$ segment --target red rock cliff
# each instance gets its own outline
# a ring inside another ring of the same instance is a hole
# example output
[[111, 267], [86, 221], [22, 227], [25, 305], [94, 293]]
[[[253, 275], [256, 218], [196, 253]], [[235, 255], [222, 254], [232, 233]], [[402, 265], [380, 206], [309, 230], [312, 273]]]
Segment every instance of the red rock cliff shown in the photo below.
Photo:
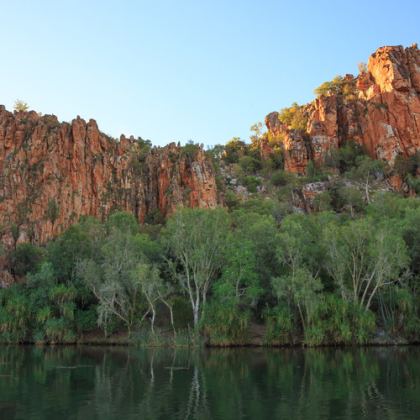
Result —
[[215, 207], [218, 202], [213, 168], [201, 149], [188, 153], [174, 144], [148, 151], [142, 143], [122, 136], [120, 141], [115, 141], [100, 132], [94, 119], [87, 122], [78, 117], [70, 123], [60, 123], [55, 116], [40, 116], [35, 112], [10, 113], [1, 105], [0, 110], [0, 223], [3, 242], [10, 246], [16, 241], [30, 241], [42, 243], [64, 230], [85, 214], [103, 218], [114, 209], [122, 209], [134, 213], [140, 222], [157, 215], [165, 216], [178, 206]]
[[[408, 157], [420, 150], [420, 50], [415, 45], [405, 49], [401, 46], [388, 46], [380, 48], [369, 58], [367, 69], [356, 78], [348, 74], [343, 80], [349, 88], [347, 95], [334, 93], [320, 96], [311, 103], [305, 106], [303, 111], [307, 119], [306, 130], [293, 130], [281, 123], [276, 112], [269, 114], [265, 120], [270, 136], [281, 140], [285, 154], [285, 170], [303, 174], [310, 158], [316, 163], [322, 161], [328, 151], [332, 148], [336, 148], [348, 140], [353, 140], [363, 145], [372, 158], [385, 160], [392, 165], [397, 155]], [[264, 150], [266, 154], [267, 146]]]

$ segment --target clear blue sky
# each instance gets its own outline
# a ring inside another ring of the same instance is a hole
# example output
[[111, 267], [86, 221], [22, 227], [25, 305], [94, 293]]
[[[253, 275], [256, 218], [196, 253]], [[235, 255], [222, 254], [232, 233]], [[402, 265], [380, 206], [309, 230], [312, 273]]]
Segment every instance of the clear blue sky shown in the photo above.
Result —
[[367, 61], [369, 54], [382, 45], [409, 45], [420, 40], [420, 2], [415, 0], [315, 1], [224, 0], [132, 1], [0, 0], [1, 20], [0, 102], [11, 109], [16, 98], [26, 100], [32, 108], [42, 113], [54, 113], [61, 120], [70, 120], [77, 115], [96, 119], [102, 131], [117, 137], [121, 133], [149, 138], [156, 144], [164, 144], [173, 140], [184, 142], [190, 139], [209, 145], [224, 142], [234, 136], [248, 137], [250, 126], [272, 111], [287, 106], [294, 101], [301, 103], [312, 100], [314, 87], [338, 74], [356, 73], [358, 62]]

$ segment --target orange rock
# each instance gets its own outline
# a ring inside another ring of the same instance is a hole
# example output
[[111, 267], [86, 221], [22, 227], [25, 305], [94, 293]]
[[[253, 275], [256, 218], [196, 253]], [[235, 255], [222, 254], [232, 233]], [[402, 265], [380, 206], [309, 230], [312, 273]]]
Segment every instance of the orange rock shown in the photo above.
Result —
[[[316, 163], [321, 163], [329, 150], [339, 147], [346, 141], [353, 140], [363, 145], [372, 158], [382, 159], [392, 165], [396, 156], [400, 154], [405, 157], [415, 154], [420, 148], [420, 52], [415, 45], [405, 49], [401, 46], [380, 48], [369, 58], [368, 71], [360, 74], [355, 81], [354, 94], [350, 96], [340, 95], [321, 96], [305, 107], [309, 110], [309, 118], [306, 133], [302, 133], [299, 139], [286, 127], [279, 122], [277, 113], [270, 113], [265, 120], [270, 135], [277, 136], [281, 133], [285, 155], [285, 168], [292, 172], [303, 173], [310, 158]], [[301, 139], [308, 135], [306, 153]], [[354, 79], [347, 74], [344, 80], [349, 81]]]
[[[141, 145], [133, 139], [126, 139], [123, 135], [119, 142], [108, 137], [100, 132], [94, 119], [87, 122], [78, 117], [70, 123], [60, 123], [55, 116], [40, 116], [34, 112], [10, 113], [0, 106], [0, 223], [3, 228], [3, 242], [11, 247], [16, 240], [43, 243], [78, 221], [81, 216], [88, 215], [103, 218], [116, 208], [131, 212], [143, 223], [148, 214], [158, 211], [165, 217], [179, 206], [212, 207], [217, 206], [217, 192], [213, 168], [201, 149], [192, 158], [181, 154], [181, 148], [173, 144], [161, 148], [157, 147], [144, 155], [140, 153]], [[59, 209], [56, 221], [48, 217], [48, 205], [53, 200]], [[18, 234], [18, 238], [13, 238], [12, 231]]]

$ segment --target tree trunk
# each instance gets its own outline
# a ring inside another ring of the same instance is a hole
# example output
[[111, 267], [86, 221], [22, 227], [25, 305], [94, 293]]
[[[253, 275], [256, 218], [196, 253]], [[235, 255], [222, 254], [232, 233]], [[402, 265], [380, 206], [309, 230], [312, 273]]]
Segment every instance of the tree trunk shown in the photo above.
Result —
[[198, 325], [199, 319], [199, 309], [197, 305], [196, 304], [193, 308], [193, 313], [194, 327], [195, 329]]
[[154, 306], [151, 307], [152, 312], [151, 323], [151, 330], [153, 335], [155, 335], [154, 327], [155, 317], [156, 314]]

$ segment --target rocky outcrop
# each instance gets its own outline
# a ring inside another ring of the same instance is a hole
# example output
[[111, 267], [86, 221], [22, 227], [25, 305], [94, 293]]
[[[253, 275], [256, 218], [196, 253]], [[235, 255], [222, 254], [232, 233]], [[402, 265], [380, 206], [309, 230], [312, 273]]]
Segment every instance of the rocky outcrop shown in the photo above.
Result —
[[[269, 137], [278, 139], [282, 144], [285, 154], [285, 169], [295, 173], [304, 173], [309, 160], [321, 163], [330, 149], [340, 147], [345, 141], [355, 141], [363, 145], [372, 158], [386, 160], [391, 166], [397, 156], [410, 157], [420, 150], [420, 52], [416, 45], [405, 49], [401, 46], [379, 48], [369, 59], [367, 67], [357, 78], [347, 74], [341, 81], [346, 87], [345, 91], [328, 93], [320, 96], [302, 109], [307, 121], [306, 130], [294, 130], [280, 122], [278, 112], [271, 113], [266, 118]], [[263, 153], [267, 156], [269, 147], [266, 141], [263, 147]]]
[[2, 105], [0, 111], [0, 223], [3, 242], [8, 245], [23, 241], [42, 243], [66, 229], [84, 214], [103, 218], [116, 208], [131, 212], [142, 222], [166, 216], [178, 206], [213, 207], [217, 206], [217, 193], [213, 168], [201, 149], [186, 150], [173, 143], [161, 148], [157, 147], [151, 148], [143, 142], [122, 136], [118, 142], [100, 132], [94, 120], [85, 121], [78, 117], [70, 123], [60, 122], [52, 115], [39, 116], [35, 111], [9, 113]]

